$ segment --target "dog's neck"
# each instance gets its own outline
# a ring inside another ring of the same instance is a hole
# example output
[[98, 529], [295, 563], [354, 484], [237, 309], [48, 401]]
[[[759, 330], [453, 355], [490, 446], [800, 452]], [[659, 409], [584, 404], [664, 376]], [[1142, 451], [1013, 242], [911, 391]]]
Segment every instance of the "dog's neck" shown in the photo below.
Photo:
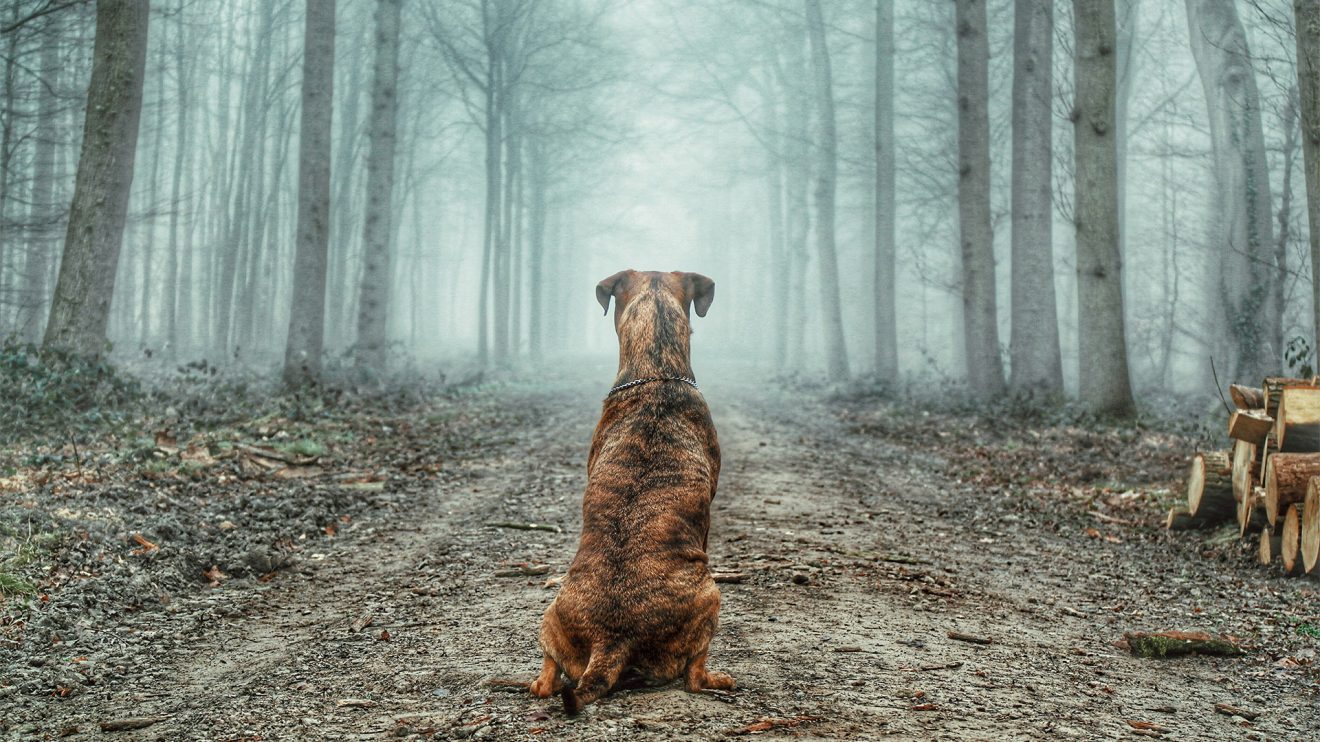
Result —
[[639, 379], [656, 377], [669, 378], [681, 377], [693, 378], [690, 360], [690, 326], [686, 311], [675, 298], [659, 292], [648, 292], [633, 299], [624, 309], [618, 323], [620, 353], [616, 385]]

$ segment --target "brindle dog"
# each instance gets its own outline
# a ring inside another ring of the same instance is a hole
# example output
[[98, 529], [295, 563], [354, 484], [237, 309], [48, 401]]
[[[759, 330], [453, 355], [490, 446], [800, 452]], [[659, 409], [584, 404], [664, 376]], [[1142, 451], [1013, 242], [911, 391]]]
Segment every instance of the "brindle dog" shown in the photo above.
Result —
[[734, 688], [730, 675], [706, 670], [708, 646], [717, 625], [720, 595], [706, 564], [709, 508], [716, 491], [720, 462], [719, 446], [707, 405], [691, 380], [689, 307], [704, 317], [714, 297], [714, 281], [700, 274], [624, 271], [599, 282], [596, 296], [607, 314], [611, 297], [616, 300], [615, 324], [621, 350], [615, 389], [606, 398], [589, 454], [587, 487], [583, 501], [583, 527], [578, 550], [555, 600], [545, 612], [540, 637], [545, 663], [530, 692], [543, 699], [560, 690], [568, 714], [608, 693], [630, 667], [646, 684], [662, 684], [683, 676], [688, 691]]

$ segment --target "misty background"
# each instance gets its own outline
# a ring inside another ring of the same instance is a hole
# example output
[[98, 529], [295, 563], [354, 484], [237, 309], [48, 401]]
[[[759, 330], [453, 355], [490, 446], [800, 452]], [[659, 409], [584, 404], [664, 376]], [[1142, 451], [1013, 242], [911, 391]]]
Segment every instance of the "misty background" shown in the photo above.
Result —
[[[1113, 19], [1113, 108], [1122, 304], [1116, 306], [1134, 390], [1211, 393], [1211, 358], [1222, 382], [1311, 366], [1314, 327], [1294, 9], [1286, 0], [1111, 1], [747, 0], [715, 3], [686, 0], [337, 0], [90, 2], [7, 0], [0, 19], [0, 338], [46, 345], [82, 153], [98, 33], [132, 46], [132, 20], [115, 33], [104, 16], [131, 9], [148, 18], [130, 191], [105, 331], [111, 358], [276, 369], [285, 358], [296, 289], [306, 38], [333, 32], [333, 90], [328, 147], [311, 153], [329, 167], [323, 328], [325, 357], [365, 367], [529, 369], [563, 356], [614, 353], [613, 328], [593, 298], [594, 283], [621, 269], [698, 271], [716, 280], [716, 300], [707, 319], [694, 320], [698, 376], [703, 358], [733, 357], [781, 374], [958, 382], [998, 361], [1010, 386], [1079, 389], [1080, 346], [1074, 143], [1077, 8]], [[1014, 109], [1045, 133], [1021, 151], [1023, 187], [1047, 195], [1049, 205], [1021, 225], [1021, 259], [1014, 246]], [[1048, 359], [1057, 332], [1058, 371], [1035, 365], [1028, 341]], [[967, 232], [969, 210], [982, 202], [989, 232]], [[312, 6], [333, 8], [332, 31], [307, 16]], [[974, 391], [1005, 384], [970, 379]]]

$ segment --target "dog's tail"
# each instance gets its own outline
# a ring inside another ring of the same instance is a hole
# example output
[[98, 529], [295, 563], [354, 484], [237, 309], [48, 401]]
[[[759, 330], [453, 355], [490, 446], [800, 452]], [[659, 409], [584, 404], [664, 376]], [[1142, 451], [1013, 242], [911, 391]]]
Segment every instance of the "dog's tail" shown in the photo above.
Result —
[[582, 707], [591, 703], [606, 694], [616, 683], [627, 664], [630, 652], [626, 646], [619, 644], [593, 647], [583, 674], [575, 683], [571, 681], [564, 686], [562, 696], [565, 712], [569, 715], [575, 715]]

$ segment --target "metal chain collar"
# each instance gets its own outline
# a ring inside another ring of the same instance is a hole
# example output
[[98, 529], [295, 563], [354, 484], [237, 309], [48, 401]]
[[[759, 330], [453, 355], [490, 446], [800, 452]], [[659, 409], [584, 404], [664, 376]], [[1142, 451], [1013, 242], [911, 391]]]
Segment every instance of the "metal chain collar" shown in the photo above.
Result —
[[677, 381], [685, 383], [700, 391], [700, 388], [694, 379], [685, 377], [647, 377], [623, 383], [614, 387], [607, 393], [606, 398], [608, 398], [617, 392], [639, 385], [657, 381]]

